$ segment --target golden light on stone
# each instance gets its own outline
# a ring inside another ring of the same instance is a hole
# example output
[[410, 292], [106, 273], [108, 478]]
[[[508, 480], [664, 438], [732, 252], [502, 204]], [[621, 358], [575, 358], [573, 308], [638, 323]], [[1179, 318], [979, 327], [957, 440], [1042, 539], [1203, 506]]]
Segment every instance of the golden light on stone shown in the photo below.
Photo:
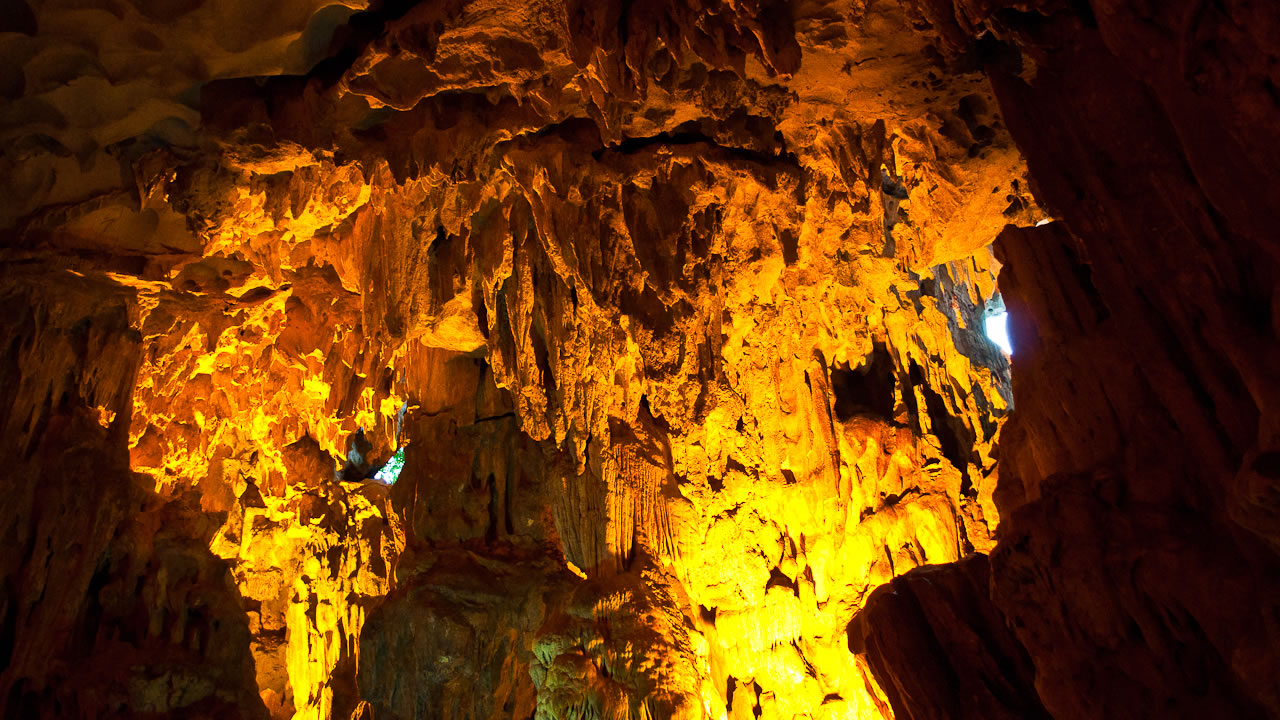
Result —
[[[1132, 681], [1167, 700], [1160, 647], [1207, 647], [1204, 715], [1226, 707], [1252, 712], [1271, 655], [1209, 615], [1200, 596], [1157, 580], [1199, 551], [1164, 524], [1199, 501], [1214, 505], [1199, 531], [1270, 567], [1274, 461], [1263, 398], [1270, 392], [1265, 351], [1199, 356], [1184, 324], [1268, 344], [1270, 315], [1238, 320], [1194, 303], [1268, 286], [1262, 260], [1214, 265], [1236, 239], [1128, 286], [1140, 230], [1061, 160], [1085, 146], [1143, 189], [1132, 222], [1155, 223], [1142, 201], [1186, 206], [1160, 237], [1245, 227], [1230, 197], [1214, 192], [1183, 203], [1180, 187], [1220, 187], [1204, 159], [1244, 154], [1173, 150], [1149, 172], [1117, 160], [1128, 120], [1079, 137], [1062, 117], [1099, 106], [1054, 99], [1053, 84], [1141, 105], [1146, 93], [1081, 69], [1125, 38], [1078, 3], [1001, 11], [965, 2], [667, 3], [461, 1], [452, 3], [283, 2], [256, 9], [213, 0], [180, 4], [16, 3], [1, 33], [0, 171], [14, 186], [0, 214], [3, 319], [3, 432], [19, 478], [0, 535], [12, 540], [0, 620], [1, 715], [163, 717], [719, 720], [929, 717], [1093, 717], [1094, 699], [1072, 694], [1084, 636], [1135, 662]], [[1223, 476], [1198, 485], [1140, 439], [1195, 426], [1217, 439], [1168, 451]], [[1170, 118], [1196, 99], [1178, 94], [1145, 107], [1150, 152], [1197, 137]], [[1058, 556], [1094, 574], [1041, 614]], [[1151, 354], [1151, 378], [1099, 363], [1126, 342]], [[1230, 592], [1269, 587], [1242, 568], [1196, 564]], [[1058, 221], [1046, 223], [1011, 131], [1039, 140], [1027, 156]], [[1164, 314], [1147, 322], [1126, 304], [1137, 298]], [[1154, 71], [1144, 55], [1122, 65], [1135, 78]], [[1272, 117], [1256, 97], [1231, 112]], [[1148, 465], [1174, 478], [1165, 486], [1138, 477]], [[1009, 363], [1020, 360], [1017, 422]], [[1009, 97], [1036, 109], [1005, 118]], [[1135, 561], [1107, 554], [1132, 541]]]

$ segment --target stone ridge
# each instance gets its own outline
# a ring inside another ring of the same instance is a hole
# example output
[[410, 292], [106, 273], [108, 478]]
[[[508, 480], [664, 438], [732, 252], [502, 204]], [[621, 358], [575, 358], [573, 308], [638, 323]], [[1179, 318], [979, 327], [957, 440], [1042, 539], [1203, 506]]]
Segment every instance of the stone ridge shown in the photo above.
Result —
[[[5, 518], [11, 554], [0, 569], [16, 594], [0, 607], [0, 715], [330, 718], [892, 717], [894, 704], [866, 652], [851, 650], [848, 628], [876, 589], [919, 566], [947, 563], [995, 547], [997, 442], [1012, 399], [1008, 360], [982, 337], [982, 310], [997, 292], [991, 243], [1006, 224], [1031, 226], [1042, 214], [986, 77], [943, 61], [910, 8], [887, 2], [470, 2], [255, 6], [212, 0], [87, 9], [74, 2], [27, 6], [32, 23], [0, 39], [22, 73], [6, 77], [0, 160], [16, 191], [4, 202], [1, 293], [23, 311], [2, 326], [5, 447], [28, 479]], [[407, 459], [390, 488], [370, 476], [401, 445]]]

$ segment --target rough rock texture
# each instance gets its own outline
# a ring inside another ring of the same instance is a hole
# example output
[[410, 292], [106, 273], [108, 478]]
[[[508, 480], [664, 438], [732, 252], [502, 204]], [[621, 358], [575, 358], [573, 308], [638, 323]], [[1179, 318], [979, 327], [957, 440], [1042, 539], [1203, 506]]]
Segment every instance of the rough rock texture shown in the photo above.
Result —
[[[1037, 717], [1276, 715], [1276, 451], [1270, 411], [1276, 167], [1264, 154], [1275, 119], [1275, 11], [1242, 4], [1144, 14], [1122, 3], [772, 2], [397, 1], [331, 5], [197, 2], [13, 4], [0, 34], [0, 171], [12, 181], [1, 210], [3, 427], [15, 488], [0, 517], [6, 595], [0, 604], [0, 715], [357, 718]], [[998, 273], [1014, 321], [1016, 368], [981, 332]], [[392, 486], [380, 470], [400, 450], [405, 466]], [[1161, 58], [1168, 35], [1183, 54]]]
[[988, 596], [990, 573], [987, 555], [976, 553], [954, 563], [917, 568], [876, 589], [849, 628], [850, 646], [866, 653], [875, 676], [880, 680], [897, 718], [1048, 718], [1034, 689], [1034, 672], [1029, 658]]
[[9, 277], [1, 294], [10, 309], [0, 327], [0, 344], [5, 348], [3, 446], [14, 479], [3, 516], [3, 595], [0, 600], [0, 693], [5, 717], [129, 718], [145, 712], [203, 718], [268, 716], [255, 685], [248, 624], [227, 565], [209, 551], [209, 541], [219, 524], [192, 506], [190, 497], [158, 497], [146, 476], [130, 472], [126, 444], [130, 399], [142, 349], [140, 335], [130, 327], [126, 305], [132, 301], [115, 284], [65, 273], [36, 280]]
[[1044, 4], [1034, 14], [974, 4], [920, 3], [951, 53], [983, 55], [1011, 131], [1028, 158], [1038, 197], [1062, 221], [1034, 229], [1006, 228], [996, 245], [1017, 353], [1013, 372], [1017, 412], [1003, 430], [1000, 452], [1000, 540], [991, 555], [993, 599], [1033, 658], [1040, 696], [1055, 717], [1277, 717], [1280, 713], [1277, 691], [1278, 571], [1275, 474], [1276, 236], [1270, 217], [1279, 201], [1274, 132], [1280, 113], [1275, 94], [1279, 13], [1274, 6], [1242, 3], [1141, 3]]

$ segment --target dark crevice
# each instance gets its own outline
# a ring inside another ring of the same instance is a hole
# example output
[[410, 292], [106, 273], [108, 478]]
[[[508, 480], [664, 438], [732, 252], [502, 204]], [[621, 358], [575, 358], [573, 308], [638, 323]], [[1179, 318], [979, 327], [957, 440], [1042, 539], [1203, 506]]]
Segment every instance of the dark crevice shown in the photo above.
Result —
[[782, 587], [787, 589], [799, 596], [799, 590], [798, 583], [794, 580], [786, 576], [779, 568], [776, 567], [770, 570], [770, 577], [765, 586], [765, 590], [775, 587]]
[[498, 350], [505, 367], [511, 368], [515, 366], [515, 340], [507, 307], [506, 294], [506, 280], [496, 288], [496, 309], [495, 328], [498, 334], [497, 343]]
[[715, 625], [718, 612], [718, 607], [713, 607], [709, 608], [703, 605], [699, 605], [699, 611], [700, 617], [703, 622], [713, 626]]
[[794, 230], [784, 227], [779, 229], [778, 234], [782, 249], [785, 264], [789, 266], [795, 264], [798, 260], [798, 236]]
[[557, 394], [557, 385], [549, 358], [548, 344], [546, 338], [546, 334], [538, 317], [532, 322], [531, 341], [536, 366], [540, 374], [542, 388], [549, 406], [554, 403]]
[[943, 456], [962, 474], [963, 481], [967, 481], [968, 465], [975, 438], [961, 422], [950, 414], [942, 397], [926, 384], [921, 386], [930, 420], [932, 432], [939, 442]]
[[895, 376], [893, 358], [885, 346], [876, 344], [861, 366], [853, 369], [836, 367], [830, 370], [831, 390], [834, 396], [834, 409], [837, 421], [844, 422], [858, 416], [868, 416], [878, 419], [893, 420], [897, 380]]
[[725, 152], [735, 158], [757, 164], [772, 165], [782, 161], [799, 170], [799, 159], [783, 147], [775, 155], [747, 148], [722, 144], [715, 138], [698, 129], [694, 120], [682, 125], [673, 132], [663, 132], [652, 136], [623, 138], [619, 143], [592, 151], [593, 159], [600, 160], [606, 152], [624, 155], [640, 153], [654, 147], [709, 145]]
[[4, 617], [0, 619], [0, 667], [8, 667], [14, 651], [16, 640], [17, 614], [17, 604], [11, 601], [6, 603]]
[[15, 33], [30, 36], [36, 36], [38, 29], [38, 22], [35, 14], [27, 3], [20, 0], [10, 0], [0, 5], [3, 10], [0, 14], [0, 33]]
[[920, 496], [922, 491], [917, 487], [912, 487], [904, 490], [900, 493], [895, 494], [891, 493], [882, 496], [882, 507], [886, 508], [893, 507], [899, 504], [904, 500], [910, 497]]
[[489, 473], [486, 483], [489, 495], [488, 512], [488, 523], [485, 535], [486, 542], [493, 543], [497, 539], [499, 523], [498, 496], [496, 479], [493, 473]]
[[[386, 0], [381, 3], [374, 2], [369, 10], [355, 13], [342, 25], [337, 28], [330, 43], [329, 57], [320, 61], [306, 76], [317, 79], [327, 88], [337, 83], [369, 46], [383, 36], [387, 24], [400, 19], [416, 6], [420, 4], [420, 0]], [[449, 9], [444, 7], [440, 14], [446, 14]], [[449, 5], [461, 5], [457, 1]]]
[[515, 472], [509, 467], [505, 474], [504, 486], [504, 499], [503, 508], [504, 526], [508, 537], [514, 537], [515, 535], [513, 512], [515, 477]]
[[[962, 473], [962, 481], [966, 479], [970, 456], [976, 437], [961, 421], [950, 414], [945, 401], [927, 382], [922, 369], [912, 361], [909, 371], [909, 378], [912, 386], [919, 389], [925, 401], [924, 411], [927, 415], [933, 436], [937, 438], [943, 456], [957, 469]], [[913, 412], [919, 419], [919, 411], [913, 397], [910, 402]], [[922, 427], [923, 423], [917, 421], [917, 425]]]

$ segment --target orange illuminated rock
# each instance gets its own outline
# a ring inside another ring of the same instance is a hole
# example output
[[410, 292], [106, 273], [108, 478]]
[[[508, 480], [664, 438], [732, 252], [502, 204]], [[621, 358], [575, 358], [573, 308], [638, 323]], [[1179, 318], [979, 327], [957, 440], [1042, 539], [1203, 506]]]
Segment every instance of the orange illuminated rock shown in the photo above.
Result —
[[[1204, 584], [1172, 582], [1184, 566], [1235, 591], [1230, 608], [1263, 624], [1247, 596], [1269, 590], [1275, 543], [1272, 445], [1267, 232], [1223, 187], [1212, 148], [1189, 118], [1205, 115], [1173, 78], [1111, 83], [1101, 50], [1124, 56], [1132, 73], [1164, 71], [1121, 46], [1141, 22], [1095, 18], [1074, 5], [913, 1], [780, 3], [461, 0], [439, 3], [284, 3], [270, 10], [212, 1], [95, 9], [76, 3], [21, 4], [1, 49], [0, 165], [15, 187], [3, 210], [3, 433], [17, 468], [3, 573], [16, 589], [0, 608], [0, 714], [235, 714], [281, 718], [849, 718], [973, 716], [1096, 716], [1123, 692], [1080, 670], [1100, 647], [1144, 673], [1141, 687], [1173, 702], [1191, 667], [1205, 670], [1205, 712], [1276, 707], [1265, 686], [1274, 655], [1214, 608]], [[1263, 95], [1241, 89], [1221, 132], [1243, 149], [1263, 146], [1251, 123], [1274, 117]], [[982, 331], [1002, 271], [1020, 373]], [[1209, 232], [1213, 250], [1160, 253], [1148, 225], [1186, 243]], [[1061, 221], [1031, 230], [1042, 217], [1016, 136]], [[1151, 90], [1139, 119], [1105, 126], [1105, 110]], [[1218, 320], [1226, 361], [1196, 347], [1197, 327]], [[1226, 560], [1178, 535], [1181, 526], [1221, 544]], [[1240, 160], [1242, 177], [1266, 187], [1270, 172]], [[377, 471], [400, 449], [405, 463], [395, 482]], [[1120, 367], [1122, 353], [1143, 354], [1145, 376]], [[1256, 310], [1233, 324], [1217, 301]], [[1164, 660], [1192, 646], [1203, 666]], [[1237, 259], [1234, 232], [1255, 244]], [[1124, 3], [1093, 3], [1111, 18]]]

